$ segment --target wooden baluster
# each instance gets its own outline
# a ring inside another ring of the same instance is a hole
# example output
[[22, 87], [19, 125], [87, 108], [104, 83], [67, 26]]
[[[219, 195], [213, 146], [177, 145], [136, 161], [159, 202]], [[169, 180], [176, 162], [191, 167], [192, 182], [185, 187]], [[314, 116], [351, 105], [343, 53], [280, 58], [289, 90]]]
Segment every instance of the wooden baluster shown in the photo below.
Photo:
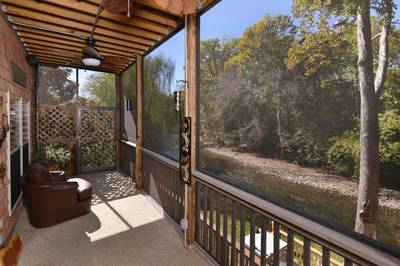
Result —
[[228, 231], [228, 216], [227, 203], [228, 199], [225, 197], [223, 197], [223, 236], [222, 255], [222, 259], [223, 265], [227, 265], [228, 263], [228, 259], [229, 255], [227, 249], [228, 251], [228, 243], [227, 239]]
[[304, 237], [303, 246], [303, 253], [304, 251], [303, 260], [303, 265], [306, 266], [310, 266], [311, 262], [311, 242], [309, 238]]
[[255, 212], [252, 211], [251, 213], [250, 230], [250, 265], [253, 266], [255, 265], [255, 226], [256, 228], [255, 222], [256, 216]]
[[275, 220], [274, 223], [274, 247], [273, 264], [275, 266], [279, 266], [280, 258], [280, 224], [278, 224]]
[[221, 234], [220, 230], [221, 220], [220, 221], [221, 212], [220, 195], [218, 192], [216, 195], [216, 258], [217, 262], [221, 263]]
[[323, 259], [322, 257], [323, 261], [322, 262], [323, 266], [330, 266], [330, 253], [329, 249], [323, 246], [323, 251], [322, 249], [323, 255]]
[[196, 196], [195, 194], [196, 200], [196, 205], [195, 216], [196, 214], [195, 220], [195, 224], [196, 228], [195, 230], [196, 236], [196, 240], [199, 244], [200, 242], [200, 188], [201, 184], [199, 183], [197, 183], [196, 186]]
[[213, 250], [213, 246], [214, 228], [214, 211], [213, 207], [214, 203], [214, 191], [211, 190], [210, 192], [209, 203], [209, 208], [210, 212], [209, 215], [210, 219], [209, 226], [209, 253], [210, 253], [212, 257], [214, 253]]
[[237, 259], [236, 240], [236, 211], [237, 213], [236, 206], [236, 205], [233, 201], [232, 206], [233, 204], [232, 209], [231, 225], [232, 230], [231, 235], [231, 265], [237, 265]]
[[244, 266], [245, 258], [245, 227], [246, 219], [245, 210], [241, 204], [240, 209], [240, 265], [243, 266]]
[[287, 266], [293, 266], [293, 262], [294, 244], [294, 234], [292, 230], [290, 229], [288, 229], [287, 240]]
[[203, 248], [207, 250], [207, 233], [208, 227], [207, 223], [208, 217], [208, 212], [207, 214], [208, 209], [207, 204], [208, 206], [208, 190], [207, 186], [204, 186], [204, 196], [203, 201], [204, 199], [203, 205], [204, 203], [203, 210]]
[[261, 228], [261, 266], [265, 266], [266, 264], [266, 251], [267, 247], [266, 234], [266, 230], [268, 222], [267, 218], [264, 216], [262, 217]]

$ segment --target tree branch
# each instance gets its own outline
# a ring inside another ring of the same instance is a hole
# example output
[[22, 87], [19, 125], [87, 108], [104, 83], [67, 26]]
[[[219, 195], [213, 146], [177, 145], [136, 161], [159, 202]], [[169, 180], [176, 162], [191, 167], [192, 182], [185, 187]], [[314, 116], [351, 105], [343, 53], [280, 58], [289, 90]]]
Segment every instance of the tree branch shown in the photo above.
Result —
[[391, 22], [386, 22], [383, 26], [380, 35], [379, 45], [378, 66], [375, 77], [375, 92], [378, 97], [381, 95], [383, 88], [386, 75], [388, 66], [389, 46], [389, 35]]

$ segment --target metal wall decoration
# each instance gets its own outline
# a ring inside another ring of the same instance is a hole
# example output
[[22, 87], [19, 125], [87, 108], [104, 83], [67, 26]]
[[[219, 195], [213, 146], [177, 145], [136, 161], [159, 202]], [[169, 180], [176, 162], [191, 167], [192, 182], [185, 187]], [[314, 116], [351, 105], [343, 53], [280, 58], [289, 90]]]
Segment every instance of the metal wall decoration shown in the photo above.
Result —
[[98, 170], [114, 168], [116, 164], [115, 155], [115, 148], [116, 144], [115, 135], [115, 108], [109, 108], [97, 107], [93, 108], [89, 107], [80, 107], [80, 126], [79, 130], [80, 142], [80, 170], [83, 172], [88, 172]]
[[180, 179], [184, 182], [190, 185], [191, 183], [191, 118], [189, 117], [183, 117], [180, 124], [180, 167], [179, 171], [180, 175]]

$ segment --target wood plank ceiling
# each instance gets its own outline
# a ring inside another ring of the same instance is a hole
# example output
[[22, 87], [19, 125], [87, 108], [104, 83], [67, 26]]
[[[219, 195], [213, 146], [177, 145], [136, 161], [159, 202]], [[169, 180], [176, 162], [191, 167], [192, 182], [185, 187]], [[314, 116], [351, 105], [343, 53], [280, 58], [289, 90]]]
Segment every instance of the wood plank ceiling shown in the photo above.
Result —
[[[0, 0], [3, 12], [7, 15], [8, 20], [13, 26], [29, 54], [34, 54], [40, 63], [73, 67], [85, 68], [81, 62], [82, 50], [86, 45], [86, 40], [91, 34], [99, 8], [101, 0]], [[124, 15], [112, 14], [102, 9], [92, 36], [96, 41], [94, 47], [104, 56], [114, 57], [118, 56], [121, 60], [115, 60], [113, 64], [103, 63], [95, 69], [103, 71], [118, 73], [125, 69], [134, 59], [136, 54], [142, 54], [161, 41], [183, 24], [182, 16], [173, 15], [159, 8], [153, 1], [139, 0], [134, 0], [134, 7], [130, 18]]]

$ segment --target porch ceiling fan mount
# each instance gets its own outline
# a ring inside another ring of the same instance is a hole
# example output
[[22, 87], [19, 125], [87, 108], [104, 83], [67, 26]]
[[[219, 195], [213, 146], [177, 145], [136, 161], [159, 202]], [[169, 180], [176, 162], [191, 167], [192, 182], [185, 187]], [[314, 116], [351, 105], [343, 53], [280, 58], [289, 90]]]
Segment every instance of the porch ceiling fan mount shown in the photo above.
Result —
[[[204, 1], [202, 0], [151, 0], [148, 2], [152, 2], [161, 8], [175, 15], [184, 15], [191, 14], [195, 13], [197, 9], [201, 8]], [[131, 10], [134, 8], [134, 4], [135, 0], [102, 0], [100, 6], [105, 10], [110, 13], [117, 14], [127, 14], [128, 17], [130, 17]]]

